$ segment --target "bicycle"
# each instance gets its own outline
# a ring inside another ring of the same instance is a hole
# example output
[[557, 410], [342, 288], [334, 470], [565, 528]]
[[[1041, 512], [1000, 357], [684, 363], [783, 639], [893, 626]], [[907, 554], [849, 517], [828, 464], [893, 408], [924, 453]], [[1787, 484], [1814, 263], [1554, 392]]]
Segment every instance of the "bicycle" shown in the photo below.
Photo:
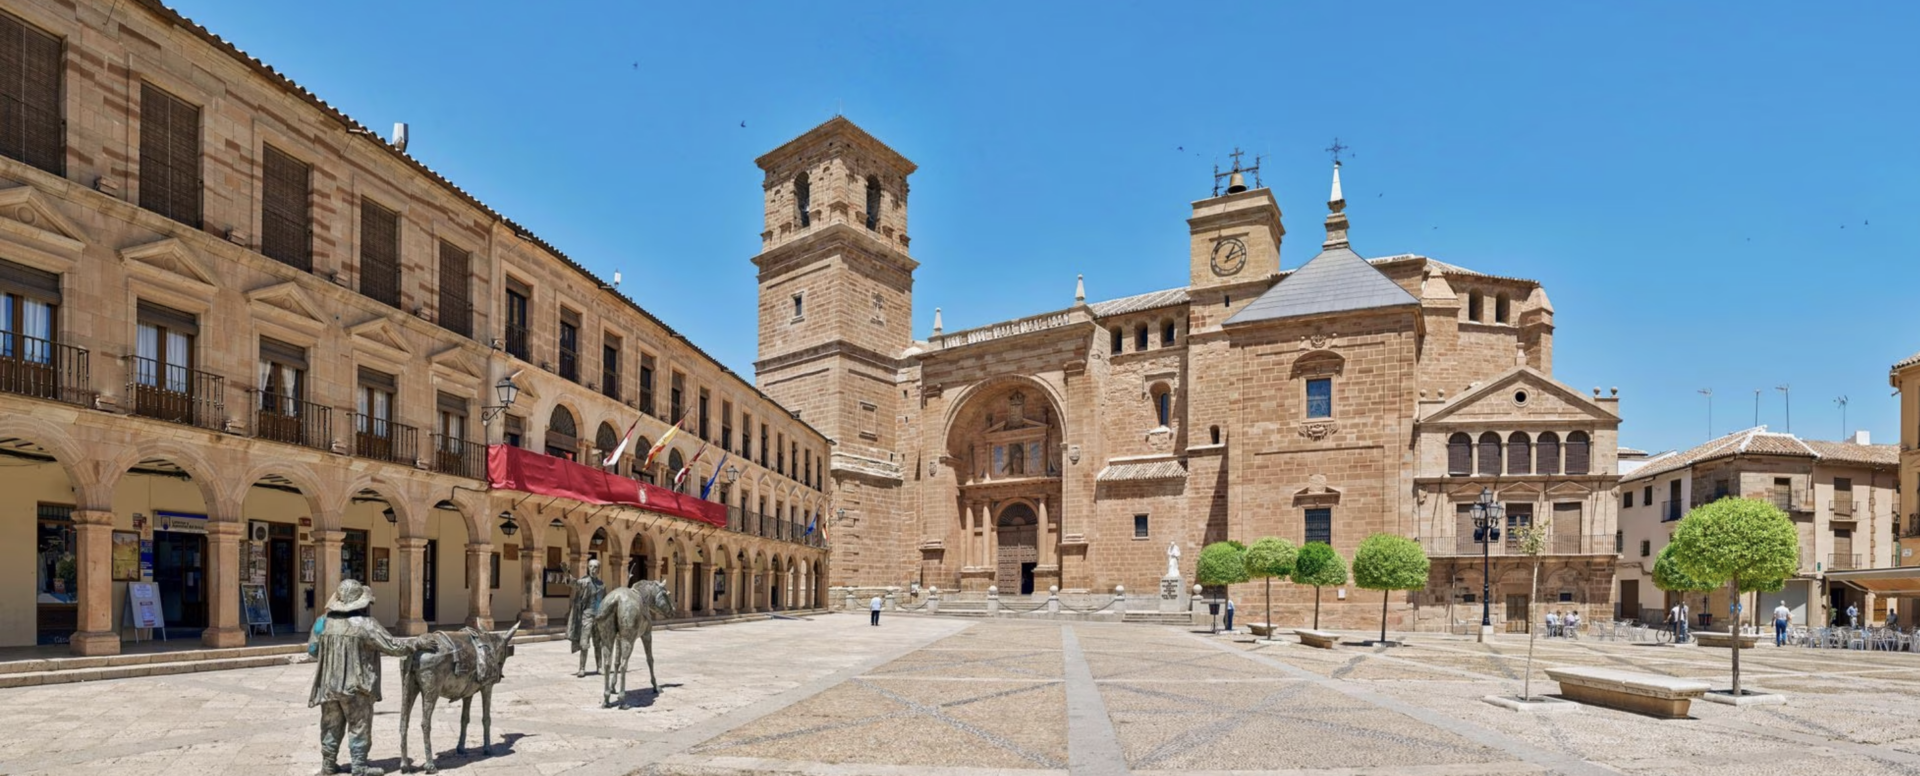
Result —
[[1656, 628], [1654, 638], [1655, 643], [1662, 644], [1669, 644], [1674, 640], [1675, 632], [1675, 628], [1670, 625]]

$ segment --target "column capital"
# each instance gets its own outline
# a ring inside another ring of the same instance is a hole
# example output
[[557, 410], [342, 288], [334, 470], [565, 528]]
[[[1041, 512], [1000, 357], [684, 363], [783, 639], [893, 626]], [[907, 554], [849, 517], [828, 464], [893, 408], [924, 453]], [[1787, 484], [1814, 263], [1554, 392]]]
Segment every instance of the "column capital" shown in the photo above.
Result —
[[488, 553], [494, 550], [494, 545], [489, 542], [469, 542], [466, 546], [468, 553]]
[[337, 544], [342, 543], [345, 537], [345, 531], [340, 529], [320, 529], [316, 528], [310, 532], [313, 543], [320, 544]]
[[208, 521], [206, 529], [207, 534], [211, 540], [238, 541], [246, 535], [245, 526], [242, 522], [228, 521]]
[[115, 513], [109, 509], [93, 509], [82, 508], [71, 511], [72, 522], [77, 525], [103, 525], [112, 526], [115, 520]]
[[409, 551], [424, 551], [430, 539], [423, 537], [407, 537], [403, 536], [396, 539], [396, 548]]

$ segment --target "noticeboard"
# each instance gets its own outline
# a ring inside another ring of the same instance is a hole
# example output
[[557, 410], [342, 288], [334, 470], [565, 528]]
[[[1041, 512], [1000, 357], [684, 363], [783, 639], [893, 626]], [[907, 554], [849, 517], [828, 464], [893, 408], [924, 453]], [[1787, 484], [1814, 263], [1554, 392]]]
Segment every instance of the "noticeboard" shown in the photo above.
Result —
[[245, 624], [249, 626], [263, 626], [270, 629], [272, 625], [272, 618], [265, 585], [244, 583], [239, 586]]
[[128, 623], [134, 628], [147, 629], [161, 629], [165, 627], [156, 584], [151, 582], [128, 582], [127, 595], [129, 615]]

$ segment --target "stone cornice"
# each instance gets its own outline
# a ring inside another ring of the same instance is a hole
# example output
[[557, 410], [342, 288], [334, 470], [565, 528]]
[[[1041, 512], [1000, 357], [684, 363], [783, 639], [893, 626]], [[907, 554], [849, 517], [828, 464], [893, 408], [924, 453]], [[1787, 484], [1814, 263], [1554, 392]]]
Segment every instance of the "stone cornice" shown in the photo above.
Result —
[[866, 230], [844, 223], [831, 223], [810, 229], [805, 233], [764, 251], [751, 260], [759, 268], [761, 282], [791, 270], [791, 265], [812, 259], [816, 253], [831, 253], [837, 248], [856, 256], [881, 263], [909, 275], [918, 268], [919, 263], [906, 254], [886, 244]]
[[891, 356], [842, 340], [835, 340], [826, 343], [756, 361], [754, 366], [757, 373], [765, 374], [770, 371], [784, 369], [834, 356], [845, 356], [878, 368], [896, 372], [906, 365], [905, 360]]

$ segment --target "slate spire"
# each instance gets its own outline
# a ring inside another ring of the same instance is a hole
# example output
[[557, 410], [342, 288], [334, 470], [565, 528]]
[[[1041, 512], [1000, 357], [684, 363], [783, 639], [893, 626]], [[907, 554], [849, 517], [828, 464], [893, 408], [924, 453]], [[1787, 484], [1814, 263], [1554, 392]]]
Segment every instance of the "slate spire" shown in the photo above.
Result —
[[1325, 221], [1327, 236], [1323, 244], [1323, 250], [1349, 247], [1348, 234], [1348, 221], [1344, 211], [1345, 203], [1340, 180], [1340, 163], [1335, 160], [1333, 172], [1330, 196], [1328, 204], [1330, 212]]

